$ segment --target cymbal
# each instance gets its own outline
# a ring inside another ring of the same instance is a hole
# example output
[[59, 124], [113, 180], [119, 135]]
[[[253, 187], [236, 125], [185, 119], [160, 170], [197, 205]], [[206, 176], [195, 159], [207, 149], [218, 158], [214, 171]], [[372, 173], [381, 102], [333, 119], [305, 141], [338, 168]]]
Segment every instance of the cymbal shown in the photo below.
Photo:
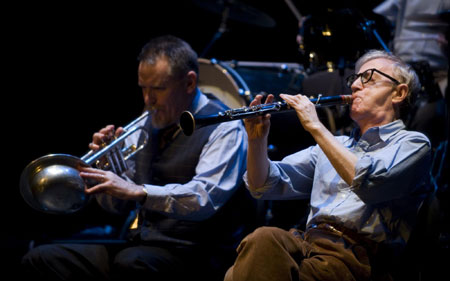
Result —
[[269, 28], [273, 27], [277, 24], [274, 19], [265, 13], [255, 8], [237, 1], [231, 0], [194, 0], [194, 3], [198, 6], [210, 12], [217, 14], [222, 14], [227, 5], [229, 5], [229, 13], [228, 18], [234, 21], [257, 26]]

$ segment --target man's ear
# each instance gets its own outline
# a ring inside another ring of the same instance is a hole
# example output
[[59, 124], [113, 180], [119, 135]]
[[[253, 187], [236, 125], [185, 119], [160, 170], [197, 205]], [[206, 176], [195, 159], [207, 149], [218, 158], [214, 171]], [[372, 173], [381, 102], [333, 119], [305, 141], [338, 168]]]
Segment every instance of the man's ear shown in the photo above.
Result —
[[399, 104], [403, 102], [407, 97], [408, 92], [409, 88], [407, 84], [403, 84], [403, 83], [397, 86], [395, 91], [393, 91], [392, 102], [395, 104]]
[[189, 93], [195, 93], [195, 90], [197, 86], [197, 76], [196, 72], [191, 70], [192, 71], [189, 71], [187, 75], [187, 79], [186, 84], [188, 94]]

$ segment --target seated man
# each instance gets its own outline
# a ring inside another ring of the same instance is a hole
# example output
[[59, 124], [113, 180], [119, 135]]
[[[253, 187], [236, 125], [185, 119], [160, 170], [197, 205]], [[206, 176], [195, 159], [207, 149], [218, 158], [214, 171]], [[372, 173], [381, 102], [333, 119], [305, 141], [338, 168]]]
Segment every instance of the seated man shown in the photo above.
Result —
[[[278, 162], [270, 161], [267, 156], [267, 136], [270, 124], [269, 115], [244, 120], [249, 140], [247, 172], [244, 176], [248, 187], [254, 197], [267, 200], [304, 198], [310, 198], [310, 211], [305, 231], [294, 229], [287, 231], [278, 228], [266, 227], [259, 228], [245, 238], [237, 248], [238, 256], [234, 264], [227, 272], [225, 281], [252, 280], [370, 280], [388, 276], [381, 262], [395, 256], [408, 240], [417, 209], [426, 190], [426, 181], [429, 170], [430, 144], [427, 138], [421, 133], [404, 130], [404, 124], [399, 118], [399, 109], [419, 84], [415, 72], [398, 58], [382, 51], [373, 51], [367, 53], [358, 60], [356, 66], [357, 73], [347, 77], [347, 85], [351, 87], [353, 101], [350, 111], [351, 117], [359, 127], [349, 136], [334, 137], [319, 121], [315, 107], [305, 96], [279, 95], [295, 110], [303, 128], [313, 136], [317, 145], [291, 155]], [[260, 104], [262, 97], [258, 95], [251, 105]], [[267, 102], [274, 98], [269, 96]]]
[[[197, 55], [186, 42], [172, 36], [162, 36], [154, 39], [144, 46], [139, 57], [138, 81], [141, 88], [146, 109], [151, 111], [150, 117], [144, 123], [150, 136], [148, 145], [139, 152], [126, 175], [117, 175], [111, 172], [93, 168], [81, 168], [81, 177], [97, 181], [97, 185], [86, 189], [86, 194], [95, 194], [98, 202], [106, 209], [117, 212], [138, 207], [138, 228], [131, 233], [130, 243], [119, 247], [106, 247], [102, 245], [43, 245], [31, 250], [23, 259], [24, 269], [32, 276], [44, 280], [60, 279], [65, 280], [102, 280], [114, 278], [121, 280], [136, 278], [150, 280], [177, 280], [183, 278], [198, 280], [202, 276], [210, 280], [215, 280], [208, 272], [216, 273], [220, 279], [233, 260], [222, 271], [211, 266], [211, 253], [226, 246], [243, 216], [232, 216], [229, 211], [239, 209], [228, 204], [240, 202], [236, 196], [242, 196], [237, 191], [241, 184], [246, 165], [246, 133], [241, 121], [228, 122], [199, 129], [189, 138], [181, 134], [177, 124], [181, 112], [187, 110], [200, 115], [214, 114], [225, 109], [224, 105], [217, 100], [209, 99], [197, 88], [198, 74]], [[95, 134], [89, 148], [96, 150], [113, 136], [122, 134], [123, 129], [109, 125]]]

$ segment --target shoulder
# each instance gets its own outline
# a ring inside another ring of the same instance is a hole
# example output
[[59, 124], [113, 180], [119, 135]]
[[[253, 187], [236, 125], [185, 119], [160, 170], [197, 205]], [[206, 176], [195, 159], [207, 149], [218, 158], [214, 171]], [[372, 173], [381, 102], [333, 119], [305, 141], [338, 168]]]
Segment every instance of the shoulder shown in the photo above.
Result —
[[431, 146], [429, 138], [424, 134], [420, 132], [407, 130], [405, 129], [401, 129], [397, 134], [393, 136], [393, 140], [396, 142], [409, 141], [407, 142], [421, 143], [428, 144], [426, 145]]

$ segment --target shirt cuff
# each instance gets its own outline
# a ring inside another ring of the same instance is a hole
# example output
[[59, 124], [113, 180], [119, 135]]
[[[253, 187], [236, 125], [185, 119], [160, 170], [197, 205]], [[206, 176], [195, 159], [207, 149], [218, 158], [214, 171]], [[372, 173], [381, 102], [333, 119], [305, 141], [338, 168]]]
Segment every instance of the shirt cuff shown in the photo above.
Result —
[[[269, 190], [278, 182], [280, 175], [280, 173], [278, 167], [271, 161], [269, 161], [269, 165], [268, 176], [263, 186], [258, 188], [254, 191], [249, 190], [253, 197], [257, 198], [261, 198], [263, 194]], [[249, 186], [248, 181], [247, 172], [244, 173], [243, 179], [247, 187]]]
[[153, 185], [147, 184], [141, 185], [143, 186], [143, 190], [147, 195], [144, 201], [138, 203], [139, 205], [148, 207], [153, 206], [158, 202], [158, 198], [161, 198], [168, 195], [167, 194], [166, 189], [162, 186]]

